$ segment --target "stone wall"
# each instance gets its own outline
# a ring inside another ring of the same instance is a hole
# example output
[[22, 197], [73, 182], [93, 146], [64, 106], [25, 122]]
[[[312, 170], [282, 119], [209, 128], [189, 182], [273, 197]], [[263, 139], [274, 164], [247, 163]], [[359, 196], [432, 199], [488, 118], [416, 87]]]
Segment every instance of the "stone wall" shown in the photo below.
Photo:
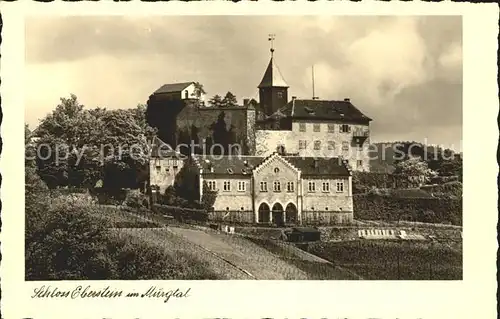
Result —
[[307, 224], [314, 225], [327, 225], [344, 224], [348, 224], [352, 223], [353, 219], [353, 212], [351, 211], [302, 211], [302, 222]]
[[[200, 144], [206, 141], [206, 153], [210, 155], [210, 148], [215, 144], [220, 144], [225, 146], [232, 145], [239, 145], [241, 150], [241, 154], [255, 154], [253, 126], [250, 127], [253, 118], [255, 118], [255, 110], [240, 107], [230, 108], [221, 108], [199, 107], [194, 103], [188, 103], [178, 114], [176, 120], [176, 142], [177, 144], [193, 140], [195, 143]], [[236, 149], [234, 149], [231, 154], [237, 153]], [[229, 156], [227, 148], [225, 154]]]
[[[180, 143], [191, 145], [191, 141], [201, 146], [195, 148], [197, 152], [203, 151], [202, 142], [206, 140], [205, 148], [208, 152], [212, 144], [217, 143], [225, 145], [232, 144], [240, 144], [242, 153], [251, 155], [255, 154], [255, 110], [247, 107], [220, 108], [203, 107], [199, 100], [195, 99], [179, 100], [160, 95], [153, 95], [148, 99], [147, 112], [147, 121], [150, 126], [158, 128], [158, 136], [161, 140], [175, 148]], [[184, 154], [191, 153], [190, 147], [182, 150]]]

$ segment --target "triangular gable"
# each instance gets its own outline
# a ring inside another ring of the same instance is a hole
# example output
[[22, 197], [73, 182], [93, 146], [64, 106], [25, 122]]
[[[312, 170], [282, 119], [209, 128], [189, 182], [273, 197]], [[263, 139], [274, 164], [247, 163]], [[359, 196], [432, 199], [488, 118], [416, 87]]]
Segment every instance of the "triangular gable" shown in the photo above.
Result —
[[293, 165], [283, 157], [276, 152], [274, 152], [262, 161], [259, 165], [255, 167], [253, 171], [254, 173], [258, 173], [260, 171], [265, 167], [267, 167], [270, 163], [276, 159], [280, 160], [281, 161], [287, 166], [298, 174], [301, 172], [298, 168]]

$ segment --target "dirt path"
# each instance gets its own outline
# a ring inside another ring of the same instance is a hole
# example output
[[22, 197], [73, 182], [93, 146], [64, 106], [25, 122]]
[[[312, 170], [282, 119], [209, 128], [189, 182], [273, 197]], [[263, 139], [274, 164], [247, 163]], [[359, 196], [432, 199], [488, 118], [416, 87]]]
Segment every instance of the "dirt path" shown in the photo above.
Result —
[[281, 259], [267, 250], [249, 241], [239, 237], [191, 229], [171, 227], [168, 229], [173, 233], [183, 237], [190, 242], [203, 248], [221, 257], [251, 274], [255, 279], [272, 280], [299, 279], [308, 279], [307, 273]]

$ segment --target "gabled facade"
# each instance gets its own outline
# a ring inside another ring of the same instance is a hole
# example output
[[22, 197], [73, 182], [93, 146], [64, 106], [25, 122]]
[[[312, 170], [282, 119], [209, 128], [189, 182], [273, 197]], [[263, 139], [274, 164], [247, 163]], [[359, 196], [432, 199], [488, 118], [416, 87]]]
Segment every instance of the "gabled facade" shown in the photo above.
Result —
[[[343, 224], [352, 222], [353, 218], [352, 187], [351, 173], [347, 166], [337, 158], [333, 159], [323, 159], [305, 158], [293, 156], [282, 156], [276, 152], [267, 157], [249, 156], [233, 157], [227, 156], [210, 158], [199, 156], [195, 157], [195, 163], [200, 171], [200, 185], [206, 182], [209, 188], [218, 192], [216, 201], [210, 216], [212, 220], [249, 223], [285, 225], [314, 224]], [[203, 192], [200, 188], [200, 199]]]
[[161, 95], [165, 99], [178, 100], [197, 99], [204, 102], [204, 95], [202, 94], [199, 96], [196, 95], [196, 89], [195, 82], [183, 82], [177, 83], [165, 84], [156, 90], [153, 94], [156, 95]]

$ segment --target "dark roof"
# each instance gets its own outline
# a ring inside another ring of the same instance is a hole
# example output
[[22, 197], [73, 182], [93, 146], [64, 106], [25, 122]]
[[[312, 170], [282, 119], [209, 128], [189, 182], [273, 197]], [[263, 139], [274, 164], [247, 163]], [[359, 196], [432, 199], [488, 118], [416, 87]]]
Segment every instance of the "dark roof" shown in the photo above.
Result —
[[[198, 155], [194, 157], [196, 162], [204, 169], [204, 173], [209, 174], [232, 174], [227, 170], [231, 170], [233, 175], [251, 175], [252, 169], [261, 163], [266, 157], [252, 156], [241, 156], [237, 155], [229, 156], [216, 156], [212, 157], [208, 156], [205, 159], [202, 155]], [[213, 168], [213, 172], [210, 171], [211, 166]], [[246, 160], [247, 164], [244, 164]]]
[[282, 87], [287, 88], [289, 87], [285, 80], [284, 79], [278, 67], [274, 61], [274, 57], [271, 57], [270, 61], [261, 81], [261, 82], [258, 87], [259, 88], [272, 87]]
[[193, 82], [185, 82], [181, 83], [177, 83], [169, 84], [165, 84], [155, 91], [154, 94], [167, 93], [180, 92], [190, 85], [195, 83]]
[[287, 116], [294, 118], [307, 119], [335, 120], [354, 121], [371, 121], [371, 119], [365, 115], [349, 101], [321, 100], [302, 100], [296, 99], [291, 101], [277, 112], [280, 112]]
[[[213, 174], [218, 175], [222, 174], [239, 175], [251, 175], [252, 170], [269, 157], [249, 156], [241, 156], [235, 155], [233, 156], [207, 157], [199, 156], [195, 156], [195, 160], [204, 170], [204, 174]], [[346, 165], [338, 158], [320, 158], [293, 156], [281, 156], [292, 165], [301, 171], [301, 176], [349, 176], [350, 172]], [[213, 167], [213, 172], [209, 171]], [[315, 166], [314, 160], [317, 161]]]
[[173, 149], [167, 144], [157, 137], [154, 137], [151, 146], [151, 157], [154, 158], [171, 158], [173, 157], [181, 159], [187, 158], [186, 157]]

